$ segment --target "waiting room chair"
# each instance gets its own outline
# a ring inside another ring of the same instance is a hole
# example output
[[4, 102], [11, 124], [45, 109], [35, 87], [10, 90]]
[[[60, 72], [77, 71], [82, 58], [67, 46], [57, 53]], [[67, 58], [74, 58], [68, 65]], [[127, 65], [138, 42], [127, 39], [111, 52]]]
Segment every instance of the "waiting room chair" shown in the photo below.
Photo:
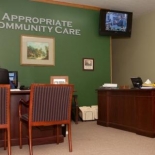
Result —
[[[78, 95], [74, 94], [73, 94], [72, 102], [71, 115], [72, 118], [76, 124], [78, 124], [79, 116], [79, 111], [78, 100], [77, 102]], [[69, 84], [69, 77], [67, 76], [50, 76], [50, 83], [53, 84]]]
[[[25, 122], [28, 124], [28, 128], [29, 146], [30, 155], [33, 155], [32, 144], [32, 127], [47, 126], [56, 125], [57, 127], [57, 140], [56, 140], [58, 145], [59, 141], [59, 125], [64, 124], [68, 125], [68, 135], [69, 151], [72, 152], [72, 146], [71, 125], [71, 112], [72, 96], [74, 88], [74, 86], [70, 84], [54, 85], [56, 84], [32, 84], [30, 90], [30, 99], [28, 103], [21, 99], [19, 102], [19, 134], [20, 148], [22, 148], [22, 123]], [[28, 106], [28, 113], [22, 114], [22, 105], [27, 106]]]
[[10, 131], [11, 133], [10, 128], [10, 85], [6, 84], [2, 85], [0, 85], [0, 129], [3, 129], [4, 131], [4, 148], [5, 150], [7, 145], [8, 147], [8, 155], [11, 155], [11, 142], [10, 142], [11, 140]]

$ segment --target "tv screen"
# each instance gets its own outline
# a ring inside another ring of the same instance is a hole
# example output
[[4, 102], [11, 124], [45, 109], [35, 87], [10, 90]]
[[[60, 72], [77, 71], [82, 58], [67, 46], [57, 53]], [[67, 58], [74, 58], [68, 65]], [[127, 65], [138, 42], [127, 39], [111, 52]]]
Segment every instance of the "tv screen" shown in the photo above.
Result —
[[9, 77], [11, 88], [12, 89], [16, 89], [18, 86], [18, 72], [16, 71], [9, 71]]
[[113, 10], [106, 10], [102, 9], [100, 10], [99, 27], [99, 34], [105, 36], [120, 37], [129, 37], [131, 36], [132, 20], [132, 12], [119, 11]]

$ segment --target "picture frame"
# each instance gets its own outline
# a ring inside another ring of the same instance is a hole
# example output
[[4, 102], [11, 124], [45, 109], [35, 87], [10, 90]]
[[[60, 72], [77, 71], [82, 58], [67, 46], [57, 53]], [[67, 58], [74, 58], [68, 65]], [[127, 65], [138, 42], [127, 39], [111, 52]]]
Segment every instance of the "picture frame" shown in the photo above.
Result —
[[50, 83], [53, 84], [69, 84], [69, 80], [68, 76], [51, 76], [50, 79]]
[[92, 71], [94, 70], [94, 59], [92, 58], [83, 58], [83, 70]]
[[34, 65], [43, 66], [54, 66], [55, 64], [55, 39], [52, 37], [48, 37], [32, 36], [28, 36], [22, 35], [21, 38], [21, 45], [20, 60], [20, 64], [23, 65], [31, 65], [36, 66]]

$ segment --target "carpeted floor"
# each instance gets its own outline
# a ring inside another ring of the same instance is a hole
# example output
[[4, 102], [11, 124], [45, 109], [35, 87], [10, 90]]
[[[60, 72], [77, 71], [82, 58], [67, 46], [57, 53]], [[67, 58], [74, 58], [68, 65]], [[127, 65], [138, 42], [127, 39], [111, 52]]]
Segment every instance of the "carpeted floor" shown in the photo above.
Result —
[[[65, 138], [64, 143], [60, 143], [59, 145], [55, 144], [33, 146], [33, 155], [155, 155], [155, 138], [150, 138], [143, 136], [137, 135], [134, 133], [129, 132], [112, 128], [100, 126], [96, 124], [96, 121], [91, 121], [87, 122], [80, 122], [76, 125], [77, 124], [72, 123], [72, 136], [73, 152], [69, 152], [68, 143], [68, 137]], [[18, 146], [13, 146], [12, 149], [12, 155], [29, 155], [29, 150], [27, 145], [24, 145], [22, 149], [21, 148], [20, 150]], [[7, 155], [7, 151], [2, 148], [0, 148], [0, 155]]]

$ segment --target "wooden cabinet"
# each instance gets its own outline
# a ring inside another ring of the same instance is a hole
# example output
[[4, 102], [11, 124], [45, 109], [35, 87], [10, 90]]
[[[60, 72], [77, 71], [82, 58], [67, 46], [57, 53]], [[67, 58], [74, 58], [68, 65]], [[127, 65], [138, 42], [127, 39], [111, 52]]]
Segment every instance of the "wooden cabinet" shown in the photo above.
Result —
[[155, 89], [143, 89], [145, 90], [139, 89], [99, 89], [97, 90], [98, 98], [98, 117], [97, 124], [100, 125], [112, 127], [129, 131], [146, 136], [151, 137], [155, 137]]

